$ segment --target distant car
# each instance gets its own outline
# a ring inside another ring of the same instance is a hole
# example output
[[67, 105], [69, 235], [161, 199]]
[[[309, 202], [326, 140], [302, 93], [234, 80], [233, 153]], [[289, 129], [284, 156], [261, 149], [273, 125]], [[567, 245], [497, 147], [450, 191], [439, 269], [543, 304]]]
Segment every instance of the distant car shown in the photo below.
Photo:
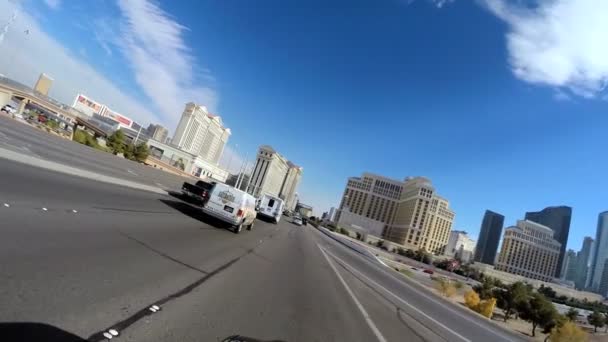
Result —
[[294, 217], [292, 221], [292, 223], [293, 223], [298, 226], [302, 226], [303, 224], [302, 219], [299, 217]]
[[6, 113], [11, 114], [15, 114], [17, 111], [14, 107], [8, 104], [4, 106], [0, 109], [0, 110]]
[[419, 268], [413, 267], [411, 267], [412, 270], [417, 271], [418, 269]]
[[432, 275], [434, 274], [434, 271], [430, 269], [426, 269], [422, 272]]

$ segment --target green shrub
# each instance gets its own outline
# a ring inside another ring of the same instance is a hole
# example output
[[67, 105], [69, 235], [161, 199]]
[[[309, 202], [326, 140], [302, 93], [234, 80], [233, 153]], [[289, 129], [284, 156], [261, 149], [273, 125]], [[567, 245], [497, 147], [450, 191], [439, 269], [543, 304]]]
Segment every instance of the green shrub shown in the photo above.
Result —
[[82, 144], [85, 144], [86, 140], [86, 136], [90, 134], [87, 133], [82, 131], [82, 130], [76, 129], [73, 135], [73, 141], [75, 141]]
[[48, 120], [47, 122], [46, 120], [46, 125], [51, 128], [54, 129], [58, 128], [59, 125], [58, 122], [57, 122], [53, 120]]

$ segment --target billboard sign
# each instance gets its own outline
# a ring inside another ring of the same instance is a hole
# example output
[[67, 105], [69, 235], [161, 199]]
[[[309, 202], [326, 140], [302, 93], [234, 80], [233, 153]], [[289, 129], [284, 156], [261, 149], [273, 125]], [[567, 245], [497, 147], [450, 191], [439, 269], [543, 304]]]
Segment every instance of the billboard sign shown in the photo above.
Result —
[[75, 100], [73, 107], [81, 111], [90, 116], [94, 114], [99, 114], [103, 112], [104, 106], [101, 104], [81, 94], [78, 94]]
[[133, 124], [132, 120], [108, 108], [106, 108], [105, 113], [104, 111], [103, 115], [112, 119], [116, 121], [122, 125], [123, 126], [129, 127]]

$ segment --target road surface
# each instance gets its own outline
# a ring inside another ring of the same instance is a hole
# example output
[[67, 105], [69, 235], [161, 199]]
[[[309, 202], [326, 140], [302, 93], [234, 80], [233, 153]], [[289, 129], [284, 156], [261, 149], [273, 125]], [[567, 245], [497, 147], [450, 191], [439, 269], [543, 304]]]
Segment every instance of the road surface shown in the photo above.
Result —
[[0, 147], [23, 154], [59, 163], [84, 170], [156, 187], [167, 190], [179, 190], [185, 178], [172, 174], [101, 151], [48, 133], [40, 130], [25, 123], [9, 118], [6, 113], [0, 111]]
[[[27, 333], [20, 323], [44, 323], [92, 341], [105, 340], [103, 333], [113, 328], [119, 332], [118, 341], [217, 341], [226, 336], [238, 334], [264, 339], [291, 341], [508, 341], [520, 338], [500, 330], [488, 322], [408, 284], [404, 278], [370, 258], [349, 249], [311, 227], [299, 227], [283, 221], [277, 225], [257, 220], [253, 230], [234, 234], [219, 222], [203, 216], [194, 208], [175, 198], [81, 179], [0, 159], [0, 309], [0, 330]], [[156, 304], [162, 309], [155, 313], [148, 309]]]

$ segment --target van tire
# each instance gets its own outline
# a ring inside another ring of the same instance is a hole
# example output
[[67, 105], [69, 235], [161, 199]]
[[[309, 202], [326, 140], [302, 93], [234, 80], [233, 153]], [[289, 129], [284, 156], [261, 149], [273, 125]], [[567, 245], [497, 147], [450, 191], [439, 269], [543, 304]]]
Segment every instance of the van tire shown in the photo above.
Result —
[[235, 226], [234, 225], [233, 231], [235, 234], [239, 234], [241, 232], [243, 224], [242, 225], [242, 221], [241, 223]]
[[251, 231], [254, 225], [254, 221], [252, 221], [251, 224], [250, 223], [247, 227], [247, 230]]

